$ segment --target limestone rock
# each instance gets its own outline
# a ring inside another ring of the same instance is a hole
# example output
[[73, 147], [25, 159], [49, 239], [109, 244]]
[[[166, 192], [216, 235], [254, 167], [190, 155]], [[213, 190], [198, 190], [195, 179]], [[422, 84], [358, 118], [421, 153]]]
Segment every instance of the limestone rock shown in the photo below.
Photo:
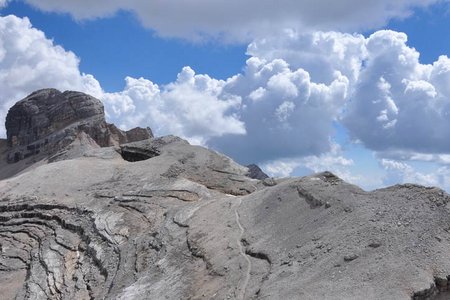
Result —
[[106, 124], [103, 104], [97, 99], [84, 93], [71, 91], [61, 92], [54, 89], [45, 89], [34, 92], [24, 99], [16, 103], [9, 111], [6, 118], [7, 142], [9, 149], [7, 157], [8, 162], [13, 163], [29, 157], [41, 154], [52, 155], [74, 142], [81, 131], [89, 135], [98, 146], [105, 147], [123, 144], [153, 137], [151, 130], [147, 129], [137, 128], [124, 132], [111, 124]]
[[143, 128], [137, 127], [127, 131], [123, 131], [119, 129], [113, 124], [107, 124], [110, 136], [110, 145], [119, 145], [139, 141], [148, 139], [153, 137], [152, 131], [149, 127]]
[[247, 176], [253, 179], [263, 180], [267, 178], [269, 178], [269, 176], [263, 172], [259, 166], [255, 164], [251, 164], [247, 166], [248, 170]]
[[27, 146], [50, 135], [60, 131], [65, 128], [77, 122], [82, 122], [78, 125], [84, 126], [83, 130], [90, 130], [91, 135], [97, 134], [95, 138], [99, 145], [106, 146], [109, 142], [99, 134], [104, 127], [104, 110], [101, 102], [93, 97], [77, 92], [66, 92], [62, 93], [54, 89], [45, 89], [33, 93], [24, 99], [16, 103], [9, 111], [6, 118], [7, 139], [9, 147], [23, 146]]

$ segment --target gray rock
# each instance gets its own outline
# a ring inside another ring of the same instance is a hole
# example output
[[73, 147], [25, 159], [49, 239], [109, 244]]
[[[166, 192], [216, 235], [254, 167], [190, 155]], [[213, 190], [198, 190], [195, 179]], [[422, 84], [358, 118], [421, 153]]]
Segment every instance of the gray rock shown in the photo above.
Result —
[[124, 159], [130, 162], [134, 162], [149, 159], [156, 156], [160, 156], [160, 149], [166, 145], [174, 142], [187, 143], [187, 142], [177, 137], [171, 136], [167, 136], [162, 138], [154, 139], [148, 139], [140, 141], [120, 145], [120, 153]]
[[262, 171], [260, 167], [255, 164], [251, 164], [247, 166], [248, 170], [247, 176], [253, 179], [263, 180], [267, 178], [269, 178], [269, 176]]
[[275, 186], [277, 183], [275, 179], [273, 178], [267, 178], [262, 181], [263, 185], [268, 186]]
[[9, 147], [24, 146], [28, 146], [73, 124], [79, 122], [83, 129], [89, 131], [100, 146], [108, 146], [108, 141], [106, 137], [101, 135], [101, 130], [106, 130], [104, 122], [104, 109], [102, 104], [99, 100], [85, 94], [77, 92], [66, 92], [62, 93], [54, 89], [45, 89], [33, 93], [24, 99], [16, 103], [8, 112], [5, 125], [7, 130], [7, 138]]
[[358, 258], [359, 256], [356, 254], [349, 254], [344, 256], [344, 261], [348, 262], [351, 261], [352, 261]]
[[100, 100], [83, 93], [70, 91], [63, 92], [53, 89], [44, 89], [33, 93], [10, 108], [6, 118], [7, 142], [8, 147], [7, 162], [16, 163], [21, 160], [38, 155], [53, 155], [64, 149], [78, 138], [81, 132], [87, 134], [95, 144], [101, 147], [107, 147], [145, 139], [153, 137], [150, 129], [137, 128], [124, 132], [112, 125], [105, 122], [104, 107]]
[[[47, 160], [39, 161], [30, 157], [13, 164], [0, 165], [0, 175], [8, 177], [0, 181], [0, 293], [1, 299], [335, 299], [448, 299], [448, 280], [450, 273], [450, 238], [449, 195], [437, 188], [427, 188], [415, 185], [403, 185], [367, 192], [327, 172], [299, 178], [277, 179], [277, 184], [269, 187], [246, 176], [249, 168], [238, 165], [228, 157], [201, 147], [191, 145], [180, 138], [169, 136], [105, 147], [95, 132], [110, 131], [114, 141], [124, 141], [120, 131], [95, 120], [99, 116], [92, 105], [86, 113], [91, 117], [78, 119], [71, 125], [50, 124], [34, 137], [22, 130], [28, 123], [20, 121], [14, 128], [9, 144], [0, 139], [0, 154], [4, 156], [12, 147], [16, 149], [59, 134], [74, 140]], [[51, 90], [43, 93], [47, 98], [59, 93]], [[95, 127], [81, 131], [79, 124]], [[55, 120], [68, 120], [62, 116], [53, 116]]]

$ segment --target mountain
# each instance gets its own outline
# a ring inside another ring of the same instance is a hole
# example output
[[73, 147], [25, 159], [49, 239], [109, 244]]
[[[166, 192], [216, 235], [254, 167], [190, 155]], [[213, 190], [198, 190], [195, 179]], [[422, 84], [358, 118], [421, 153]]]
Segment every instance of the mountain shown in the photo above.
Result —
[[0, 141], [1, 164], [0, 199], [0, 293], [3, 299], [441, 299], [446, 299], [450, 272], [450, 226], [449, 195], [439, 189], [406, 184], [368, 192], [345, 182], [329, 172], [298, 178], [275, 179], [271, 178], [252, 179], [252, 169], [239, 165], [228, 157], [173, 136], [154, 137], [147, 128], [124, 132], [105, 122], [103, 106], [99, 100], [81, 93], [43, 90], [32, 94], [12, 107], [7, 116], [7, 140]]
[[87, 149], [94, 148], [114, 146], [130, 142], [151, 138], [153, 135], [150, 129], [136, 128], [125, 132], [119, 129], [115, 125], [106, 123], [103, 104], [97, 99], [84, 93], [69, 91], [63, 93], [54, 89], [45, 89], [34, 92], [24, 99], [16, 103], [8, 112], [5, 125], [7, 129], [7, 140], [0, 142], [0, 149], [3, 149], [3, 158], [0, 166], [3, 171], [0, 175], [0, 179], [9, 177], [42, 159], [53, 161], [63, 158], [71, 158], [82, 155]]

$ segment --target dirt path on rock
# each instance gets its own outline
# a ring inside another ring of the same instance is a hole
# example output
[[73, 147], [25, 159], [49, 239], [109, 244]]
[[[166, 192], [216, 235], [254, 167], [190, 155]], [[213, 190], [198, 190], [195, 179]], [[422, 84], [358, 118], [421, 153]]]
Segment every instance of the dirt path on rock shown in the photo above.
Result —
[[249, 282], [251, 269], [252, 265], [250, 260], [248, 256], [245, 252], [245, 250], [241, 240], [245, 232], [245, 230], [240, 222], [240, 217], [238, 212], [238, 208], [240, 207], [242, 202], [242, 198], [239, 198], [239, 201], [234, 210], [235, 214], [236, 222], [240, 230], [240, 234], [237, 239], [236, 241], [238, 245], [239, 249], [240, 255], [243, 256], [247, 263], [247, 268], [244, 275], [244, 279], [238, 293], [237, 298], [238, 299], [244, 299], [245, 297], [245, 293]]

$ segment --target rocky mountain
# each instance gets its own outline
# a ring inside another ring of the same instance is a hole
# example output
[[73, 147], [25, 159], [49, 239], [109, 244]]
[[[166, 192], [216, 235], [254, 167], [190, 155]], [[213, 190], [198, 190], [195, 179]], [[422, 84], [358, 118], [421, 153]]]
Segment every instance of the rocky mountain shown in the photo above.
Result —
[[[2, 143], [6, 153], [6, 158], [0, 166], [5, 171], [0, 174], [0, 179], [11, 176], [15, 172], [20, 171], [30, 164], [45, 158], [55, 160], [59, 156], [63, 156], [69, 151], [73, 152], [68, 157], [73, 157], [76, 150], [80, 156], [87, 149], [81, 150], [81, 148], [91, 148], [108, 147], [151, 138], [153, 135], [150, 129], [135, 128], [126, 132], [119, 129], [114, 125], [106, 123], [103, 105], [100, 100], [80, 92], [67, 91], [63, 93], [54, 89], [43, 89], [35, 92], [15, 104], [8, 112], [5, 125], [7, 129], [7, 141]], [[16, 163], [23, 160], [20, 167], [16, 165], [8, 167], [5, 163]]]
[[401, 185], [369, 192], [347, 183], [328, 172], [300, 178], [272, 179], [251, 179], [251, 170], [216, 152], [196, 146], [174, 136], [153, 138], [148, 130], [136, 129], [133, 133], [121, 131], [105, 122], [101, 102], [81, 93], [44, 90], [32, 94], [11, 108], [7, 120], [7, 140], [1, 141], [0, 188], [0, 294], [3, 299], [448, 299], [450, 267], [450, 224], [449, 195], [439, 189], [410, 185]]

